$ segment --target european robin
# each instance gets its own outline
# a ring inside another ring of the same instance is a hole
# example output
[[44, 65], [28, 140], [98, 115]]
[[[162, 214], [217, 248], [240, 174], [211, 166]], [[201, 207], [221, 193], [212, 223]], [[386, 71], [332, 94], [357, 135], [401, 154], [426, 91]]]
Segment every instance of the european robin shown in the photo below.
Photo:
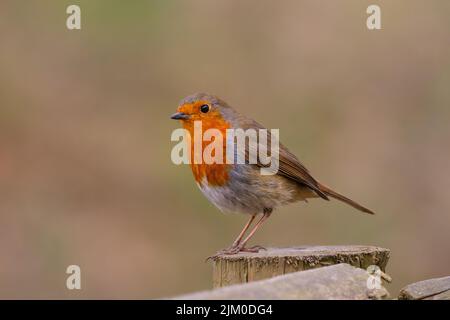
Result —
[[[316, 180], [301, 162], [286, 147], [279, 143], [279, 167], [275, 175], [262, 175], [260, 170], [264, 165], [258, 160], [254, 165], [248, 162], [242, 163], [196, 163], [191, 159], [190, 164], [195, 181], [207, 199], [222, 211], [240, 212], [250, 215], [248, 221], [231, 246], [218, 252], [213, 258], [223, 254], [229, 255], [244, 251], [249, 252], [256, 252], [264, 247], [259, 246], [244, 247], [257, 230], [269, 217], [275, 208], [287, 204], [312, 198], [320, 198], [328, 201], [330, 197], [341, 201], [365, 213], [373, 214], [373, 212], [352, 200], [340, 194]], [[194, 121], [201, 121], [203, 131], [210, 129], [217, 129], [225, 135], [226, 129], [263, 129], [265, 128], [254, 120], [243, 115], [215, 95], [200, 93], [188, 96], [180, 102], [176, 113], [171, 116], [172, 119], [180, 120], [184, 129], [194, 137]], [[261, 216], [252, 229], [245, 238], [243, 238], [259, 213]], [[190, 139], [191, 158], [194, 154], [194, 139]], [[227, 143], [223, 143], [224, 149]]]

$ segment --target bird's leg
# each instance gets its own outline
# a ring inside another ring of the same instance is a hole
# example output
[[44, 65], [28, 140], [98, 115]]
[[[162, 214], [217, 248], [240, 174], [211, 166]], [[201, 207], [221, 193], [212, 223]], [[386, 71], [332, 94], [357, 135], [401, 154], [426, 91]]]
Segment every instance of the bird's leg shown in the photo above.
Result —
[[242, 239], [246, 232], [249, 228], [254, 220], [257, 214], [253, 214], [248, 221], [238, 236], [230, 247], [222, 250], [218, 252], [214, 255], [213, 256], [209, 256], [206, 260], [213, 259], [223, 254], [232, 254], [231, 252], [237, 253], [240, 250], [237, 250]]
[[268, 219], [271, 214], [271, 209], [269, 212], [269, 210], [264, 212], [263, 216], [261, 218], [257, 223], [253, 229], [249, 234], [239, 245], [239, 251], [252, 252], [257, 252], [261, 249], [266, 249], [260, 246], [256, 246], [249, 248], [245, 248], [246, 243], [251, 239], [254, 234], [263, 223]]
[[254, 220], [256, 216], [255, 213], [253, 216], [252, 214], [250, 218], [238, 236], [233, 243], [231, 247], [232, 248], [237, 247], [240, 243], [242, 239], [245, 234], [245, 233], [251, 225]]
[[247, 237], [242, 241], [241, 240], [246, 231], [249, 227], [255, 216], [252, 217], [236, 240], [239, 240], [238, 244], [233, 243], [231, 247], [220, 251], [214, 255], [207, 258], [206, 261], [210, 259], [215, 259], [222, 255], [231, 255], [236, 254], [240, 252], [257, 252], [260, 250], [265, 248], [261, 246], [254, 246], [249, 248], [245, 248], [245, 245], [251, 238], [257, 230], [271, 214], [272, 210], [265, 210], [262, 217], [261, 217]]

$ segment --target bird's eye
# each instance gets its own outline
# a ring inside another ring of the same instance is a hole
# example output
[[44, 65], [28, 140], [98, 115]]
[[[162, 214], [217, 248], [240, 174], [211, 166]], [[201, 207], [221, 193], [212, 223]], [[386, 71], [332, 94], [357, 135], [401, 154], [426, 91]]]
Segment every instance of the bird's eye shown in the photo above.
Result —
[[209, 105], [205, 104], [200, 107], [200, 111], [203, 113], [207, 113], [208, 112], [210, 108]]

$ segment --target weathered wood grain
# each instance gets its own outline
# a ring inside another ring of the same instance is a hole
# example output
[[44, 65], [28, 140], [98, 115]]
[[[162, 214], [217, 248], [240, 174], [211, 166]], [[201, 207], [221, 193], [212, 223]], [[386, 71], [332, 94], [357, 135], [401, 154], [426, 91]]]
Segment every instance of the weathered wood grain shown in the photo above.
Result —
[[376, 299], [384, 299], [389, 297], [387, 290], [382, 286], [374, 290], [368, 289], [367, 280], [370, 275], [367, 271], [344, 263], [336, 265], [306, 271], [296, 272], [250, 283], [229, 286], [212, 290], [189, 294], [176, 297], [173, 299], [180, 299], [195, 300], [199, 299], [228, 300], [238, 299], [242, 300], [287, 299], [348, 299], [353, 300]]
[[405, 287], [401, 290], [398, 298], [401, 300], [423, 300], [421, 299], [430, 300], [450, 300], [450, 276], [446, 276], [448, 277], [436, 278], [422, 281], [411, 284]]
[[271, 248], [255, 253], [240, 253], [236, 255], [222, 256], [213, 261], [213, 287], [217, 288], [230, 285], [250, 282], [274, 277], [274, 276], [321, 267], [345, 263], [360, 268], [365, 269], [371, 265], [376, 265], [384, 272], [391, 252], [387, 249], [371, 246], [349, 245], [343, 245], [341, 246], [312, 246], [281, 248]]

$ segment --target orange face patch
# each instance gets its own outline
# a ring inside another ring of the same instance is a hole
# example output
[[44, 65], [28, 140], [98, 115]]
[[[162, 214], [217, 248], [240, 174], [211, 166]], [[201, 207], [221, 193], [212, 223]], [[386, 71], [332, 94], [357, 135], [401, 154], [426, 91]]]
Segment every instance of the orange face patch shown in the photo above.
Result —
[[[205, 179], [210, 186], [221, 186], [226, 184], [228, 180], [228, 175], [229, 165], [225, 163], [221, 163], [205, 164], [203, 160], [201, 164], [194, 163], [194, 121], [201, 121], [202, 127], [201, 137], [203, 137], [204, 132], [209, 129], [217, 129], [221, 132], [224, 160], [226, 153], [226, 129], [231, 127], [229, 123], [225, 121], [219, 111], [212, 108], [205, 113], [201, 111], [201, 107], [205, 105], [211, 106], [209, 102], [200, 100], [193, 103], [184, 104], [178, 107], [177, 111], [189, 115], [189, 119], [182, 120], [183, 127], [189, 132], [191, 137], [190, 141], [191, 158], [190, 164], [196, 182], [201, 185]], [[211, 142], [202, 140], [202, 150], [205, 150], [206, 146]]]
[[194, 121], [201, 121], [210, 122], [219, 125], [226, 125], [222, 122], [226, 123], [219, 111], [216, 109], [212, 108], [207, 112], [205, 113], [201, 111], [202, 106], [206, 105], [211, 107], [210, 102], [201, 100], [191, 103], [183, 104], [177, 108], [177, 112], [181, 112], [190, 116], [190, 118], [186, 120], [181, 120], [183, 121], [183, 125], [187, 130], [186, 126], [193, 126]]

